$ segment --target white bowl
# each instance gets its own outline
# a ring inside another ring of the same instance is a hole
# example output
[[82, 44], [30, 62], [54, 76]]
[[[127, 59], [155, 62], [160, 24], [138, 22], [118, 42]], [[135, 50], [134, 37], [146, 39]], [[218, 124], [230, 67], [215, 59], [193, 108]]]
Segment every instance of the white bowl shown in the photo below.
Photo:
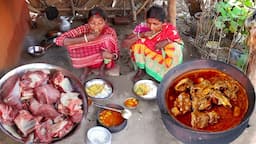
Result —
[[[133, 87], [133, 91], [135, 94], [137, 96], [143, 99], [149, 100], [156, 99], [157, 95], [157, 90], [158, 86], [157, 85], [154, 81], [150, 80], [140, 80], [136, 82]], [[149, 88], [149, 92], [146, 94], [141, 96], [139, 95], [135, 92], [135, 88], [139, 85], [141, 84], [146, 84]]]
[[90, 128], [87, 133], [87, 144], [111, 144], [112, 136], [112, 135], [109, 130], [103, 127], [99, 126], [95, 126], [95, 127]]
[[[107, 80], [99, 78], [96, 78], [89, 80], [86, 82], [84, 88], [85, 86], [85, 92], [87, 95], [89, 97], [93, 99], [103, 99], [111, 97], [113, 93], [113, 87], [111, 83]], [[88, 93], [87, 92], [86, 88], [88, 88], [93, 85], [96, 84], [103, 85], [103, 90], [95, 95], [93, 96]]]

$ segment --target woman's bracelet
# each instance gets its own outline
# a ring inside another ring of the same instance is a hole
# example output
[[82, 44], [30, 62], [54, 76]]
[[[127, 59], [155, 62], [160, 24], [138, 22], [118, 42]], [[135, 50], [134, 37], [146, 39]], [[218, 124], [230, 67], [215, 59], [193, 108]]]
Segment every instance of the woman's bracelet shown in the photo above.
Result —
[[113, 60], [117, 60], [118, 59], [118, 55], [115, 53], [113, 53]]
[[140, 33], [138, 31], [137, 36], [138, 37], [136, 38], [141, 39]]
[[89, 42], [88, 41], [86, 34], [84, 34], [84, 38], [85, 42]]

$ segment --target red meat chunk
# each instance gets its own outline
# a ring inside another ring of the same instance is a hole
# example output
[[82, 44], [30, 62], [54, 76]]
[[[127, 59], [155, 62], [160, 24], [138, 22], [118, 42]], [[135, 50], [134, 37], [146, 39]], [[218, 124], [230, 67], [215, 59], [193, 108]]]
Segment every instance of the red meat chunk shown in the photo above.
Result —
[[61, 120], [63, 121], [60, 121], [52, 125], [51, 126], [50, 132], [53, 137], [62, 137], [68, 133], [72, 129], [74, 124], [70, 121], [66, 120]]
[[40, 141], [42, 143], [49, 143], [51, 142], [53, 138], [52, 139], [52, 135], [50, 131], [51, 126], [53, 122], [52, 123], [52, 119], [51, 121], [50, 119], [46, 121], [37, 126], [35, 130], [35, 139], [36, 141]]
[[13, 124], [13, 121], [16, 116], [18, 113], [17, 109], [13, 109], [12, 107], [7, 105], [3, 103], [0, 103], [0, 122], [3, 124], [9, 125]]
[[16, 75], [15, 75], [11, 77], [3, 84], [1, 95], [1, 98], [4, 103], [17, 109], [22, 109], [22, 104], [20, 99], [21, 93], [20, 81], [18, 76]]
[[32, 99], [30, 103], [30, 107], [29, 108], [33, 115], [38, 116], [40, 116], [48, 118], [53, 119], [59, 116], [60, 115], [57, 111], [53, 106], [54, 105], [45, 104], [41, 104], [37, 101], [34, 99]]
[[52, 104], [57, 102], [57, 101], [60, 97], [60, 92], [55, 88], [51, 85], [50, 84], [46, 84], [44, 85], [43, 85], [39, 87], [35, 88], [36, 97], [39, 102], [45, 104]]
[[34, 118], [29, 112], [25, 110], [21, 110], [17, 116], [14, 120], [14, 122], [18, 128], [22, 133], [25, 137], [26, 136], [31, 132], [34, 131], [35, 127], [37, 123], [37, 122]]
[[69, 92], [73, 91], [73, 88], [71, 83], [69, 79], [64, 76], [62, 72], [59, 71], [55, 73], [54, 74], [52, 78], [52, 82], [54, 85], [55, 86], [59, 89], [64, 92]]
[[21, 85], [23, 89], [28, 89], [35, 88], [41, 85], [46, 84], [49, 79], [48, 74], [51, 72], [47, 71], [37, 70], [39, 71], [30, 71], [26, 72], [23, 76], [22, 74], [21, 81]]

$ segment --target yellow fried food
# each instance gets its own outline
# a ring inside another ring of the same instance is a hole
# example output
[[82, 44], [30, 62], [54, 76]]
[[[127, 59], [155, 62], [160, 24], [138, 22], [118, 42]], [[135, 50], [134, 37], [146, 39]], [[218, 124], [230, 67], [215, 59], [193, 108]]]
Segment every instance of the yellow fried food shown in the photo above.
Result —
[[95, 96], [102, 92], [104, 88], [104, 84], [92, 84], [92, 85], [85, 88], [86, 93], [90, 96]]
[[134, 91], [137, 95], [142, 96], [147, 95], [150, 90], [150, 88], [147, 84], [143, 83], [136, 85], [134, 89]]

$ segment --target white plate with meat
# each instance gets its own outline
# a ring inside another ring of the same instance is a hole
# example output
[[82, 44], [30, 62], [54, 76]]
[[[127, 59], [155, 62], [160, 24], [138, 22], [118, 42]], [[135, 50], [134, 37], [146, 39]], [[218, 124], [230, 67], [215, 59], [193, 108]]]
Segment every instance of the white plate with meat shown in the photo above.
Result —
[[60, 140], [65, 136], [69, 135], [80, 123], [83, 117], [85, 117], [87, 113], [87, 100], [82, 85], [76, 77], [70, 72], [57, 66], [43, 63], [32, 63], [15, 68], [4, 75], [0, 80], [0, 114], [0, 129], [15, 140], [24, 143], [51, 143], [55, 141]]

